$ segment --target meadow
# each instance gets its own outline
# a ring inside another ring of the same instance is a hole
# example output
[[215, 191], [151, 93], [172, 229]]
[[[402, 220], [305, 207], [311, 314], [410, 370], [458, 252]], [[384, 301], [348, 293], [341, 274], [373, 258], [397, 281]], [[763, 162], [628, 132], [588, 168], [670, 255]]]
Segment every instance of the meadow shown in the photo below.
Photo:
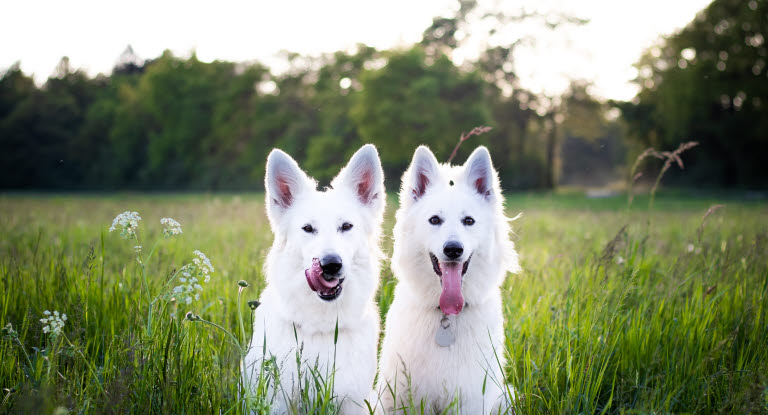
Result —
[[[263, 287], [262, 265], [272, 239], [260, 194], [123, 194], [107, 195], [0, 195], [0, 353], [0, 413], [222, 413], [269, 412], [267, 396], [244, 397], [239, 388], [239, 360], [250, 335], [250, 309]], [[697, 197], [661, 193], [650, 210], [648, 197], [637, 197], [629, 209], [625, 196], [589, 199], [577, 194], [509, 194], [507, 201], [508, 216], [522, 215], [512, 223], [524, 273], [508, 276], [504, 286], [507, 380], [517, 391], [514, 413], [768, 413], [768, 203], [727, 197]], [[108, 232], [114, 217], [128, 209], [141, 215], [136, 241], [121, 239], [120, 230]], [[378, 299], [383, 314], [388, 309], [395, 283], [387, 262], [384, 266]], [[303, 412], [334, 413], [333, 397], [321, 396], [304, 403]], [[392, 196], [388, 204], [383, 245], [391, 253], [391, 230], [396, 201]], [[206, 283], [201, 265], [193, 263], [195, 249], [204, 252], [215, 269]], [[173, 292], [185, 270], [199, 276], [199, 286]], [[164, 235], [160, 219], [170, 217], [181, 223], [182, 235]], [[66, 321], [52, 323], [45, 311], [67, 314]], [[418, 405], [407, 412], [422, 413]]]

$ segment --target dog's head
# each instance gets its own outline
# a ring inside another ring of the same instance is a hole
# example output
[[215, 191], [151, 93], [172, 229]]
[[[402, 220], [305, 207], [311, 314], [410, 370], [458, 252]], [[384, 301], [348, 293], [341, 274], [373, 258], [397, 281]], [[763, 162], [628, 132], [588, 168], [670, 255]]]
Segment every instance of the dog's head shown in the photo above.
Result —
[[503, 198], [488, 150], [484, 147], [478, 147], [463, 166], [440, 165], [427, 147], [421, 146], [416, 151], [410, 166], [403, 176], [395, 234], [395, 248], [393, 258], [393, 271], [418, 296], [439, 306], [445, 314], [459, 314], [465, 305], [484, 301], [492, 290], [500, 285], [507, 270], [518, 271], [517, 256], [509, 236], [508, 220], [504, 215]]
[[316, 181], [307, 176], [290, 156], [279, 150], [273, 150], [268, 157], [266, 171], [266, 207], [275, 240], [268, 259], [268, 279], [286, 300], [309, 309], [331, 303], [349, 304], [364, 301], [372, 297], [378, 284], [379, 236], [385, 201], [382, 170], [377, 151], [373, 145], [365, 145], [355, 153], [347, 165], [324, 191], [318, 191]]

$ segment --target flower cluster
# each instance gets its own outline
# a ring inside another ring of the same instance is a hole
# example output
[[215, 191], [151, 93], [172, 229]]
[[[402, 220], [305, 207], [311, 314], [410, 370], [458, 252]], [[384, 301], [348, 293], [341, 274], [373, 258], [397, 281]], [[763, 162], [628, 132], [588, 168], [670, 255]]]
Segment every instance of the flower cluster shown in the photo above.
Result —
[[161, 218], [160, 223], [164, 226], [163, 233], [164, 235], [169, 236], [177, 235], [182, 234], [181, 224], [175, 220], [171, 218]]
[[200, 283], [200, 278], [207, 284], [210, 280], [211, 275], [214, 271], [214, 268], [206, 255], [198, 250], [194, 251], [195, 257], [192, 264], [188, 264], [181, 268], [179, 280], [181, 284], [173, 288], [172, 295], [181, 303], [190, 304], [194, 301], [198, 300], [203, 289]]
[[142, 219], [137, 212], [133, 212], [127, 211], [120, 214], [114, 219], [109, 231], [111, 232], [120, 229], [121, 235], [124, 239], [129, 239], [135, 236], [138, 226], [138, 222]]
[[206, 283], [210, 281], [210, 274], [214, 272], [214, 268], [209, 260], [206, 255], [198, 250], [194, 250], [194, 254], [198, 257], [193, 259], [193, 261], [197, 269], [201, 272], [204, 279]]
[[43, 331], [45, 333], [50, 333], [54, 335], [59, 335], [62, 329], [67, 318], [67, 314], [61, 314], [57, 311], [52, 312], [45, 310], [43, 314], [47, 317], [40, 319], [40, 322], [44, 324]]
[[199, 300], [200, 293], [203, 288], [199, 283], [197, 277], [193, 275], [195, 267], [189, 265], [186, 266], [180, 271], [182, 276], [178, 279], [182, 284], [173, 288], [173, 295], [179, 299], [179, 301], [187, 304], [191, 304], [193, 300]]
[[0, 336], [5, 337], [10, 337], [14, 339], [18, 339], [18, 334], [13, 328], [11, 323], [8, 323], [6, 326], [1, 329], [0, 330]]

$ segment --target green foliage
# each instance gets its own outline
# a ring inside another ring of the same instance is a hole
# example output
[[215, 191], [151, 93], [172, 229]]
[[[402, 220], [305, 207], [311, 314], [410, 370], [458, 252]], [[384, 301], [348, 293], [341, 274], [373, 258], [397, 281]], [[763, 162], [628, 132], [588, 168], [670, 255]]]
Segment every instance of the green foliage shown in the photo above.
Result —
[[456, 142], [458, 131], [468, 131], [474, 126], [487, 124], [489, 119], [488, 108], [483, 101], [483, 84], [476, 73], [461, 73], [444, 54], [430, 63], [422, 49], [415, 48], [404, 52], [397, 52], [388, 57], [388, 64], [382, 69], [364, 73], [361, 80], [362, 88], [351, 114], [353, 120], [357, 123], [360, 134], [367, 141], [375, 143], [378, 147], [385, 173], [396, 178], [404, 171], [416, 146], [423, 144], [428, 145], [442, 160], [447, 159]]
[[691, 171], [683, 176], [695, 182], [713, 185], [764, 188], [768, 180], [763, 156], [768, 150], [768, 141], [765, 132], [768, 127], [768, 74], [766, 70], [768, 26], [768, 2], [761, 0], [715, 0], [686, 27], [646, 52], [637, 65], [640, 75], [637, 81], [642, 89], [634, 102], [619, 105], [641, 147], [674, 148], [678, 142], [693, 140], [701, 143], [701, 148], [694, 154], [689, 167]]
[[[267, 359], [256, 395], [244, 398], [239, 389], [240, 349], [250, 336], [249, 300], [257, 299], [265, 283], [260, 269], [272, 237], [263, 213], [262, 194], [249, 195], [10, 196], [0, 197], [0, 233], [0, 327], [12, 324], [0, 334], [0, 413], [52, 413], [57, 406], [83, 413], [244, 413], [246, 406], [260, 413], [269, 413], [269, 387], [279, 368]], [[587, 200], [577, 195], [514, 195], [507, 200], [508, 215], [525, 214], [513, 223], [525, 273], [508, 277], [503, 288], [506, 338], [507, 380], [517, 391], [516, 413], [638, 413], [661, 412], [720, 413], [765, 413], [768, 384], [768, 308], [768, 233], [765, 203], [658, 195], [651, 229], [647, 228], [647, 196], [637, 197], [629, 214], [623, 197]], [[146, 264], [146, 279], [153, 297], [164, 291], [163, 284], [200, 248], [217, 266], [199, 301], [188, 306], [159, 300], [153, 310], [152, 335], [147, 335], [147, 292], [132, 245], [107, 229], [116, 214], [128, 208], [142, 213], [140, 237], [149, 253], [148, 242], [162, 237], [158, 220], [168, 215], [180, 221], [185, 233], [163, 241]], [[304, 395], [295, 408], [312, 413], [334, 413], [337, 403], [331, 394], [332, 375], [307, 366]], [[42, 332], [43, 310], [58, 310], [69, 315], [59, 338]], [[378, 303], [386, 312], [395, 282], [384, 265]], [[702, 216], [710, 205], [724, 202], [727, 206], [710, 215], [703, 226]], [[191, 309], [201, 320], [190, 321], [183, 317]], [[393, 206], [384, 227], [391, 230]], [[420, 402], [413, 402], [412, 413], [420, 413]], [[385, 251], [391, 252], [391, 239], [385, 238]], [[202, 320], [226, 328], [227, 334]], [[243, 336], [239, 316], [245, 316]]]
[[[537, 112], [537, 97], [518, 86], [512, 63], [512, 47], [491, 48], [474, 64], [457, 67], [447, 56], [456, 41], [443, 25], [464, 24], [449, 18], [426, 32], [423, 43], [406, 50], [382, 52], [361, 44], [353, 52], [338, 52], [314, 58], [286, 55], [291, 68], [278, 75], [258, 63], [202, 62], [195, 56], [180, 59], [167, 51], [154, 60], [140, 61], [128, 48], [110, 75], [90, 79], [80, 71], [73, 71], [64, 58], [56, 72], [40, 89], [15, 66], [0, 76], [0, 159], [11, 173], [0, 178], [0, 188], [23, 189], [263, 189], [263, 164], [270, 149], [276, 146], [290, 153], [325, 185], [360, 145], [371, 141], [379, 147], [389, 186], [396, 187], [414, 148], [427, 143], [443, 160], [447, 158], [461, 133], [480, 125], [492, 125], [493, 131], [471, 141], [489, 146], [509, 188], [536, 188], [548, 184], [540, 178], [558, 165], [545, 162], [545, 120]], [[474, 6], [465, 2], [463, 14]], [[592, 111], [589, 116], [603, 117]]]
[[80, 152], [90, 144], [82, 141], [79, 131], [85, 119], [87, 108], [96, 100], [103, 85], [103, 79], [90, 79], [81, 71], [70, 71], [67, 59], [63, 58], [56, 74], [49, 79], [41, 90], [32, 87], [31, 79], [24, 76], [17, 68], [13, 68], [4, 74], [0, 81], [4, 115], [0, 120], [0, 145], [5, 168], [14, 174], [4, 175], [0, 182], [3, 187], [15, 187], [33, 185], [44, 187], [65, 187], [76, 182], [83, 169], [88, 168], [79, 157], [86, 155]]

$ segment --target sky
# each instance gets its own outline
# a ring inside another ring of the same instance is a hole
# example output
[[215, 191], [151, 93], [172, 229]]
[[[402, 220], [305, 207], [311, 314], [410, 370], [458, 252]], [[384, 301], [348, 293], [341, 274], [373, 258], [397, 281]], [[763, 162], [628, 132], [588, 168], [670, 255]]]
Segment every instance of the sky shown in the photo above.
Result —
[[[353, 48], [359, 42], [381, 49], [406, 47], [418, 41], [435, 16], [450, 16], [459, 4], [454, 0], [347, 0], [217, 1], [135, 0], [131, 2], [99, 1], [53, 1], [26, 0], [5, 2], [0, 20], [0, 71], [20, 60], [22, 69], [41, 83], [49, 76], [62, 56], [68, 56], [73, 67], [85, 69], [89, 74], [108, 73], [128, 44], [142, 58], [158, 57], [166, 48], [179, 56], [188, 56], [194, 50], [200, 60], [259, 61], [279, 71], [285, 66], [278, 54], [283, 50], [312, 55]], [[523, 87], [538, 93], [559, 94], [573, 78], [593, 82], [592, 93], [606, 99], [631, 99], [637, 91], [631, 80], [637, 75], [633, 65], [645, 49], [654, 44], [660, 35], [668, 34], [686, 25], [712, 0], [479, 0], [479, 10], [515, 12], [521, 9], [544, 12], [565, 12], [590, 21], [586, 25], [565, 27], [553, 32], [536, 23], [513, 25], [493, 39], [485, 38], [481, 23], [472, 23], [465, 28], [463, 44], [452, 56], [457, 63], [473, 59], [485, 44], [503, 44], [521, 36], [535, 38], [535, 44], [516, 50], [515, 67]]]

